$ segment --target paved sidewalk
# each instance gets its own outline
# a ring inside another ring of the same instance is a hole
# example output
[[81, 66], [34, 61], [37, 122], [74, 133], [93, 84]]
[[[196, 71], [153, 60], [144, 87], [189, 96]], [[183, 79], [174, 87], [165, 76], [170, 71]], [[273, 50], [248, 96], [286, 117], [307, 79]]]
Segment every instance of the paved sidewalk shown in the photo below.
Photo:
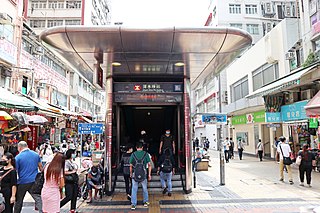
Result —
[[[167, 213], [171, 212], [190, 213], [197, 212], [209, 213], [213, 212], [217, 213], [224, 212], [260, 212], [271, 213], [288, 212], [292, 213], [299, 212], [307, 212], [306, 210], [320, 205], [320, 173], [316, 172], [312, 172], [312, 188], [304, 187], [299, 186], [298, 171], [296, 168], [293, 169], [294, 185], [288, 183], [287, 175], [285, 172], [285, 182], [279, 182], [279, 164], [271, 160], [265, 160], [261, 162], [255, 157], [245, 155], [242, 161], [236, 158], [225, 164], [225, 186], [220, 186], [220, 176], [219, 153], [215, 151], [210, 151], [211, 159], [209, 171], [197, 172], [197, 188], [193, 188], [193, 192], [189, 194], [175, 192], [171, 198], [159, 192], [153, 192], [149, 193], [150, 204], [149, 208], [144, 208], [140, 202], [134, 212], [143, 212], [156, 213], [160, 212]], [[131, 212], [130, 207], [130, 202], [126, 200], [124, 194], [116, 193], [112, 196], [107, 196], [102, 199], [91, 204], [82, 203], [77, 211], [86, 213], [97, 212]], [[142, 200], [141, 190], [140, 188], [138, 198]]]

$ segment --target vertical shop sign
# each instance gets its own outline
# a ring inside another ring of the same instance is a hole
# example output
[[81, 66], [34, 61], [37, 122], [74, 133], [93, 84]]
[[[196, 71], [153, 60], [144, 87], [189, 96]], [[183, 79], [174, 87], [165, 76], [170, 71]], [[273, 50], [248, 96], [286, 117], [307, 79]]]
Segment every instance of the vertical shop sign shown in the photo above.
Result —
[[27, 142], [28, 146], [30, 149], [35, 150], [37, 146], [37, 135], [38, 137], [37, 133], [38, 127], [34, 126], [29, 126], [29, 127], [31, 131], [29, 132], [28, 133]]
[[310, 118], [309, 121], [309, 128], [318, 128], [318, 119], [316, 118]]

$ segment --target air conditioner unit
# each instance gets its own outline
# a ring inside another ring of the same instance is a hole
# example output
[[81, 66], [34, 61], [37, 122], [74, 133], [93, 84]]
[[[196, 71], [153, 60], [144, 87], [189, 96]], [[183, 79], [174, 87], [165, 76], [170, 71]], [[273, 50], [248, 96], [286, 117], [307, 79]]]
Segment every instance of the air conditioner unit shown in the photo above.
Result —
[[272, 30], [272, 23], [267, 23], [266, 26], [266, 31], [269, 32]]
[[228, 103], [228, 95], [227, 91], [224, 91], [222, 94], [222, 101], [221, 99], [222, 103]]
[[297, 92], [292, 92], [285, 95], [285, 103], [293, 103], [297, 101], [298, 101], [299, 97], [299, 93]]
[[8, 20], [9, 18], [8, 19], [8, 14], [6, 13], [0, 13], [0, 20]]
[[285, 16], [288, 17], [292, 17], [291, 9], [291, 5], [286, 5], [285, 8]]
[[40, 46], [38, 46], [34, 48], [32, 53], [38, 55], [43, 55], [44, 53], [44, 49]]
[[315, 90], [313, 89], [309, 89], [307, 90], [301, 91], [301, 100], [310, 100], [315, 94]]
[[263, 13], [266, 15], [271, 15], [275, 14], [274, 9], [272, 2], [267, 2], [263, 3]]
[[75, 106], [75, 112], [79, 112], [78, 113], [80, 112], [80, 108], [77, 106]]
[[293, 52], [287, 52], [285, 55], [286, 60], [289, 60], [295, 58], [295, 53]]

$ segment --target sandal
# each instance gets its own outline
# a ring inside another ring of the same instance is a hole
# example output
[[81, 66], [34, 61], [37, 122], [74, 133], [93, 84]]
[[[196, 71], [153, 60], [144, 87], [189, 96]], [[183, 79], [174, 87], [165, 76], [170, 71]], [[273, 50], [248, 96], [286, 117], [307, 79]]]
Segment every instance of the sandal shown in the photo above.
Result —
[[86, 202], [88, 203], [92, 203], [92, 199], [91, 199]]

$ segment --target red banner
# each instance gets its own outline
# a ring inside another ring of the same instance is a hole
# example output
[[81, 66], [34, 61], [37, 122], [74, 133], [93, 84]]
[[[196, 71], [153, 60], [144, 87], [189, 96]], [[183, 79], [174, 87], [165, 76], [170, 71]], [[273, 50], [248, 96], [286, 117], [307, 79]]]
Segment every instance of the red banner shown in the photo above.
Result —
[[37, 146], [38, 131], [38, 127], [36, 126], [30, 126], [28, 127], [32, 130], [29, 132], [28, 133], [27, 142], [28, 146], [31, 150], [35, 150]]

